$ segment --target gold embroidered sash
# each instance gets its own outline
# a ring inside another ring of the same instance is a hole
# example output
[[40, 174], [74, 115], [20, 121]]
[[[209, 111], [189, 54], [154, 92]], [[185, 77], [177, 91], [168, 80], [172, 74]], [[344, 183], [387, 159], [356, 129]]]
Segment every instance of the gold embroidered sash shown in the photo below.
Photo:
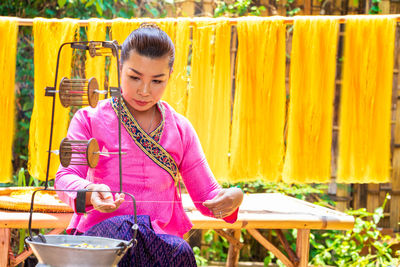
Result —
[[[165, 116], [165, 112], [164, 108], [160, 102], [157, 105], [162, 114], [162, 121], [158, 127], [154, 131], [149, 134], [144, 131], [129, 111], [124, 102], [122, 100], [121, 111], [121, 121], [127, 131], [138, 146], [149, 158], [159, 166], [170, 174], [174, 181], [175, 185], [177, 185], [179, 181], [177, 164], [171, 155], [158, 143], [160, 139], [164, 127]], [[118, 117], [118, 109], [119, 103], [118, 98], [112, 97], [110, 100], [113, 108]]]

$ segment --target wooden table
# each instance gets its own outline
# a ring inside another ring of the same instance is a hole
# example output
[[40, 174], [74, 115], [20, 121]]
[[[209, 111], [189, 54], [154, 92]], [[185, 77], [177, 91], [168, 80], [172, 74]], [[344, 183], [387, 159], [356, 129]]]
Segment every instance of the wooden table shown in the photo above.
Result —
[[[343, 213], [280, 194], [274, 193], [266, 194], [250, 194], [245, 196], [239, 212], [238, 219], [233, 225], [220, 220], [204, 216], [196, 210], [188, 195], [183, 195], [183, 204], [186, 211], [193, 224], [193, 229], [213, 229], [228, 240], [230, 244], [227, 262], [227, 266], [237, 266], [240, 250], [243, 245], [240, 241], [240, 229], [245, 229], [262, 245], [269, 250], [287, 266], [307, 266], [308, 262], [310, 229], [348, 230], [354, 227], [354, 218]], [[31, 251], [26, 251], [16, 257], [10, 252], [10, 228], [28, 228], [29, 213], [0, 211], [0, 267], [15, 266], [30, 255]], [[32, 228], [55, 228], [52, 233], [60, 233], [66, 228], [72, 215], [68, 213], [49, 214], [33, 213], [33, 219]], [[266, 239], [257, 229], [274, 229], [287, 253], [288, 257]], [[285, 229], [297, 229], [296, 252], [292, 251], [281, 230]]]

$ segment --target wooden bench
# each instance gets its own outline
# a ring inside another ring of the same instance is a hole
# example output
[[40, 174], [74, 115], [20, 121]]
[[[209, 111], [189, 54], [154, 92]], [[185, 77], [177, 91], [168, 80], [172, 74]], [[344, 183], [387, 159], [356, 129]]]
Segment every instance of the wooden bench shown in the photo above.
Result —
[[[241, 246], [240, 237], [241, 229], [245, 229], [261, 244], [283, 262], [287, 266], [307, 266], [309, 258], [309, 235], [311, 229], [349, 230], [354, 227], [354, 218], [346, 214], [277, 193], [266, 193], [264, 194], [250, 194], [245, 196], [239, 212], [238, 219], [235, 223], [230, 224], [220, 220], [204, 216], [196, 210], [188, 195], [183, 195], [183, 205], [189, 217], [194, 225], [192, 229], [213, 229], [228, 240], [230, 244], [227, 262], [227, 266], [237, 266]], [[29, 213], [21, 212], [0, 211], [0, 267], [15, 266], [21, 262], [33, 252], [26, 251], [14, 257], [10, 247], [10, 229], [17, 228], [28, 228]], [[72, 214], [68, 213], [33, 213], [33, 219], [32, 228], [54, 228], [53, 234], [61, 233], [68, 225]], [[284, 254], [263, 236], [257, 229], [274, 229], [288, 256]], [[285, 229], [297, 229], [296, 251], [292, 251], [281, 230]]]

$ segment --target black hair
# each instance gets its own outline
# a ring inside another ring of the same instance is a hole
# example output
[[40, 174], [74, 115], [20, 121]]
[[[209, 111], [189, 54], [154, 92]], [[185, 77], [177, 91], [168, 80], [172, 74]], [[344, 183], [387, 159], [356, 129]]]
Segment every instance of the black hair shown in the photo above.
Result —
[[172, 69], [174, 61], [175, 55], [175, 50], [174, 45], [170, 37], [154, 23], [142, 23], [139, 28], [131, 32], [129, 36], [125, 40], [122, 45], [121, 52], [121, 65], [129, 58], [131, 51], [136, 51], [139, 55], [146, 56], [152, 58], [158, 58], [166, 56], [170, 57], [169, 58], [169, 68]]

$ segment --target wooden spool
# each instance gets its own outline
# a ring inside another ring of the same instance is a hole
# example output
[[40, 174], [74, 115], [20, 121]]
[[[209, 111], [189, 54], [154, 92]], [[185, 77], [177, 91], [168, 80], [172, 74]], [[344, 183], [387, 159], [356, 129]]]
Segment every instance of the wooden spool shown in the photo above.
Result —
[[60, 146], [59, 155], [61, 164], [63, 167], [67, 167], [70, 165], [87, 165], [92, 168], [94, 168], [97, 166], [99, 159], [99, 146], [97, 141], [94, 137], [88, 140], [69, 140], [68, 138], [64, 138], [61, 142]]
[[97, 80], [93, 77], [88, 80], [86, 79], [69, 79], [65, 77], [60, 81], [59, 91], [59, 95], [61, 103], [64, 107], [77, 106], [85, 106], [89, 105], [94, 108], [96, 107], [99, 99], [99, 86]]

